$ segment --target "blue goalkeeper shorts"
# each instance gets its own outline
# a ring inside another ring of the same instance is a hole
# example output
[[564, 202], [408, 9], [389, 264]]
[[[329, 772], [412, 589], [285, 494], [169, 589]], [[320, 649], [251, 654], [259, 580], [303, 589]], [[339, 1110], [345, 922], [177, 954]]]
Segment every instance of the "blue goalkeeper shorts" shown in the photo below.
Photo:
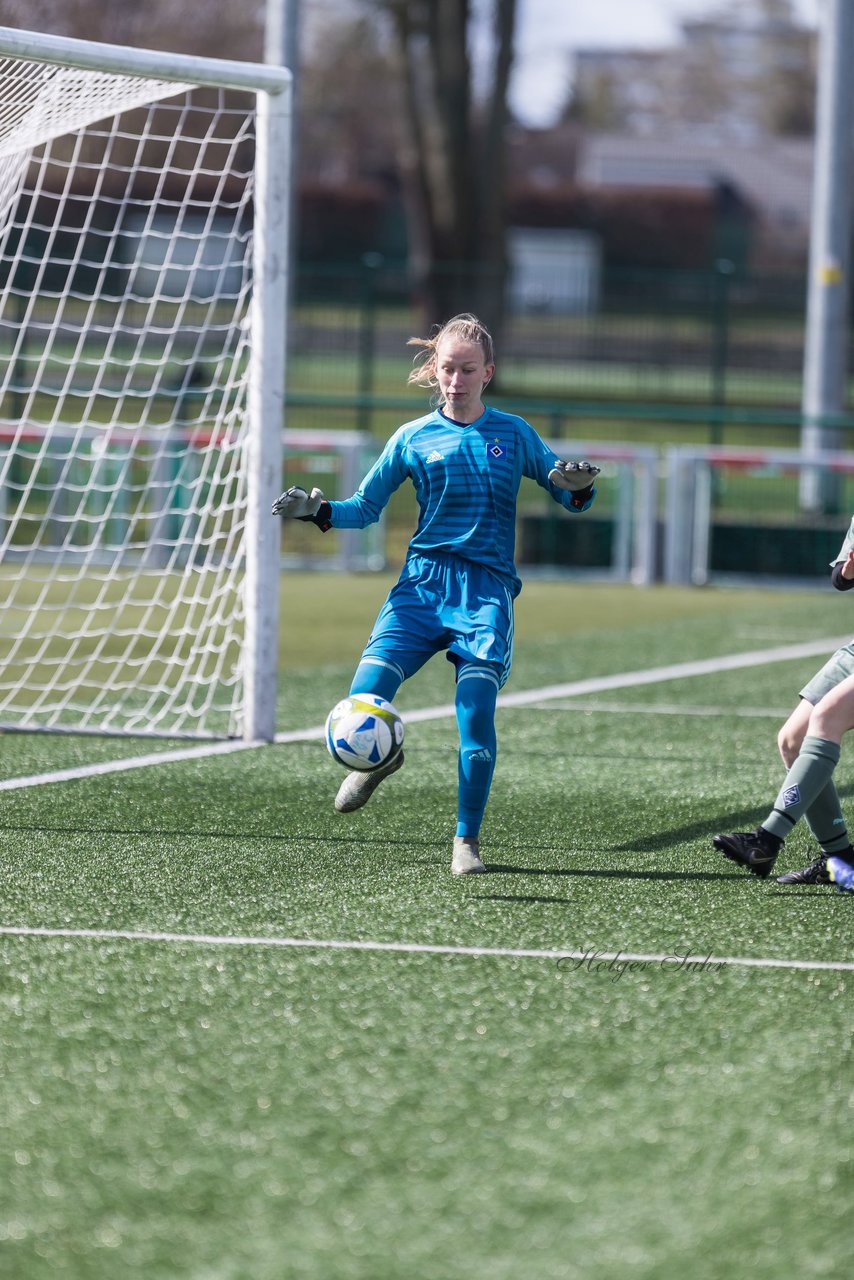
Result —
[[514, 624], [513, 597], [509, 588], [498, 576], [477, 564], [452, 555], [434, 554], [429, 556], [410, 554], [376, 621], [362, 657], [397, 670], [402, 680], [411, 677], [436, 653], [444, 650], [455, 665], [471, 662], [490, 665], [497, 677], [499, 689], [507, 681], [512, 661]]

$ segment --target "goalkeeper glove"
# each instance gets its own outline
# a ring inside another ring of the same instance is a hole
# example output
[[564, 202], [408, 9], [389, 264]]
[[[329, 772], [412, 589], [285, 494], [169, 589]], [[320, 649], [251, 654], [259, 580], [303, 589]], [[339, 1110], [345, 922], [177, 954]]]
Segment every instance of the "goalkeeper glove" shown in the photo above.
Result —
[[600, 468], [585, 461], [573, 462], [558, 461], [555, 466], [549, 473], [549, 479], [557, 488], [570, 491], [575, 494], [591, 488], [596, 477], [600, 472]]
[[324, 532], [331, 528], [331, 506], [320, 489], [313, 487], [309, 495], [302, 487], [294, 486], [282, 493], [272, 506], [272, 514], [313, 523]]
[[601, 469], [585, 461], [573, 462], [558, 461], [549, 473], [549, 480], [557, 488], [571, 493], [570, 506], [577, 510], [583, 508], [593, 495], [593, 482]]

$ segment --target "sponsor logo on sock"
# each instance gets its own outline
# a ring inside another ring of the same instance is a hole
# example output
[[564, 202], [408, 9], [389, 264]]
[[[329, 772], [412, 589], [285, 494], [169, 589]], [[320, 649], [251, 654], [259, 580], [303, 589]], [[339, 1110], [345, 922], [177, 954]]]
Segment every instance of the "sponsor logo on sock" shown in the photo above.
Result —
[[782, 796], [784, 805], [784, 808], [792, 807], [800, 803], [800, 793], [799, 786], [796, 784], [785, 789]]
[[489, 749], [485, 748], [480, 750], [470, 753], [469, 758], [470, 761], [492, 762], [493, 757]]

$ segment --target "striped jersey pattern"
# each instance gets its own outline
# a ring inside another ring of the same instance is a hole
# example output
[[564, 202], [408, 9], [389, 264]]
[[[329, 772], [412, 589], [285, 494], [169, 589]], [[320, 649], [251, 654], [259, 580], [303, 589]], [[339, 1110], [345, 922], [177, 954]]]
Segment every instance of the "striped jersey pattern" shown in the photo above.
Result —
[[377, 521], [393, 493], [409, 478], [414, 486], [420, 510], [417, 528], [410, 542], [410, 550], [422, 554], [441, 553], [454, 555], [483, 566], [503, 578], [515, 596], [521, 587], [514, 563], [516, 502], [522, 476], [529, 477], [551, 493], [552, 497], [570, 511], [586, 510], [593, 498], [582, 504], [572, 501], [572, 493], [553, 487], [547, 474], [559, 459], [528, 422], [520, 417], [487, 406], [482, 416], [470, 425], [453, 422], [438, 409], [400, 427], [391, 438], [351, 499], [330, 502], [333, 528], [362, 528]]

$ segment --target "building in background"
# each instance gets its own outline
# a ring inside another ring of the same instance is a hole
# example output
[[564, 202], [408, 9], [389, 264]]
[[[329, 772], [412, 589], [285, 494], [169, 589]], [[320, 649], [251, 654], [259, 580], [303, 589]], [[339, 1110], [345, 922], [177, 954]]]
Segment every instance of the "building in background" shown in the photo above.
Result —
[[682, 22], [680, 44], [660, 50], [580, 49], [575, 54], [572, 114], [593, 129], [648, 137], [677, 127], [707, 141], [755, 143], [769, 136], [807, 135], [812, 132], [817, 33], [784, 16], [769, 17], [749, 8], [726, 10], [721, 16]]
[[[763, 141], [726, 143], [696, 137], [690, 129], [673, 129], [648, 138], [628, 134], [586, 133], [579, 155], [577, 170], [578, 185], [592, 193], [620, 192], [640, 205], [653, 193], [662, 192], [715, 196], [720, 219], [714, 253], [756, 270], [802, 270], [808, 253], [813, 156], [812, 139], [770, 136]], [[743, 209], [751, 210], [749, 244], [744, 238]]]
[[525, 133], [515, 140], [513, 163], [516, 220], [523, 225], [556, 225], [596, 231], [602, 238], [605, 265], [700, 268], [728, 259], [736, 270], [803, 271], [808, 253], [813, 156], [816, 33], [796, 21], [786, 0], [745, 0], [705, 19], [682, 22], [680, 43], [663, 49], [583, 49], [576, 52], [573, 94], [562, 121], [552, 129]]

